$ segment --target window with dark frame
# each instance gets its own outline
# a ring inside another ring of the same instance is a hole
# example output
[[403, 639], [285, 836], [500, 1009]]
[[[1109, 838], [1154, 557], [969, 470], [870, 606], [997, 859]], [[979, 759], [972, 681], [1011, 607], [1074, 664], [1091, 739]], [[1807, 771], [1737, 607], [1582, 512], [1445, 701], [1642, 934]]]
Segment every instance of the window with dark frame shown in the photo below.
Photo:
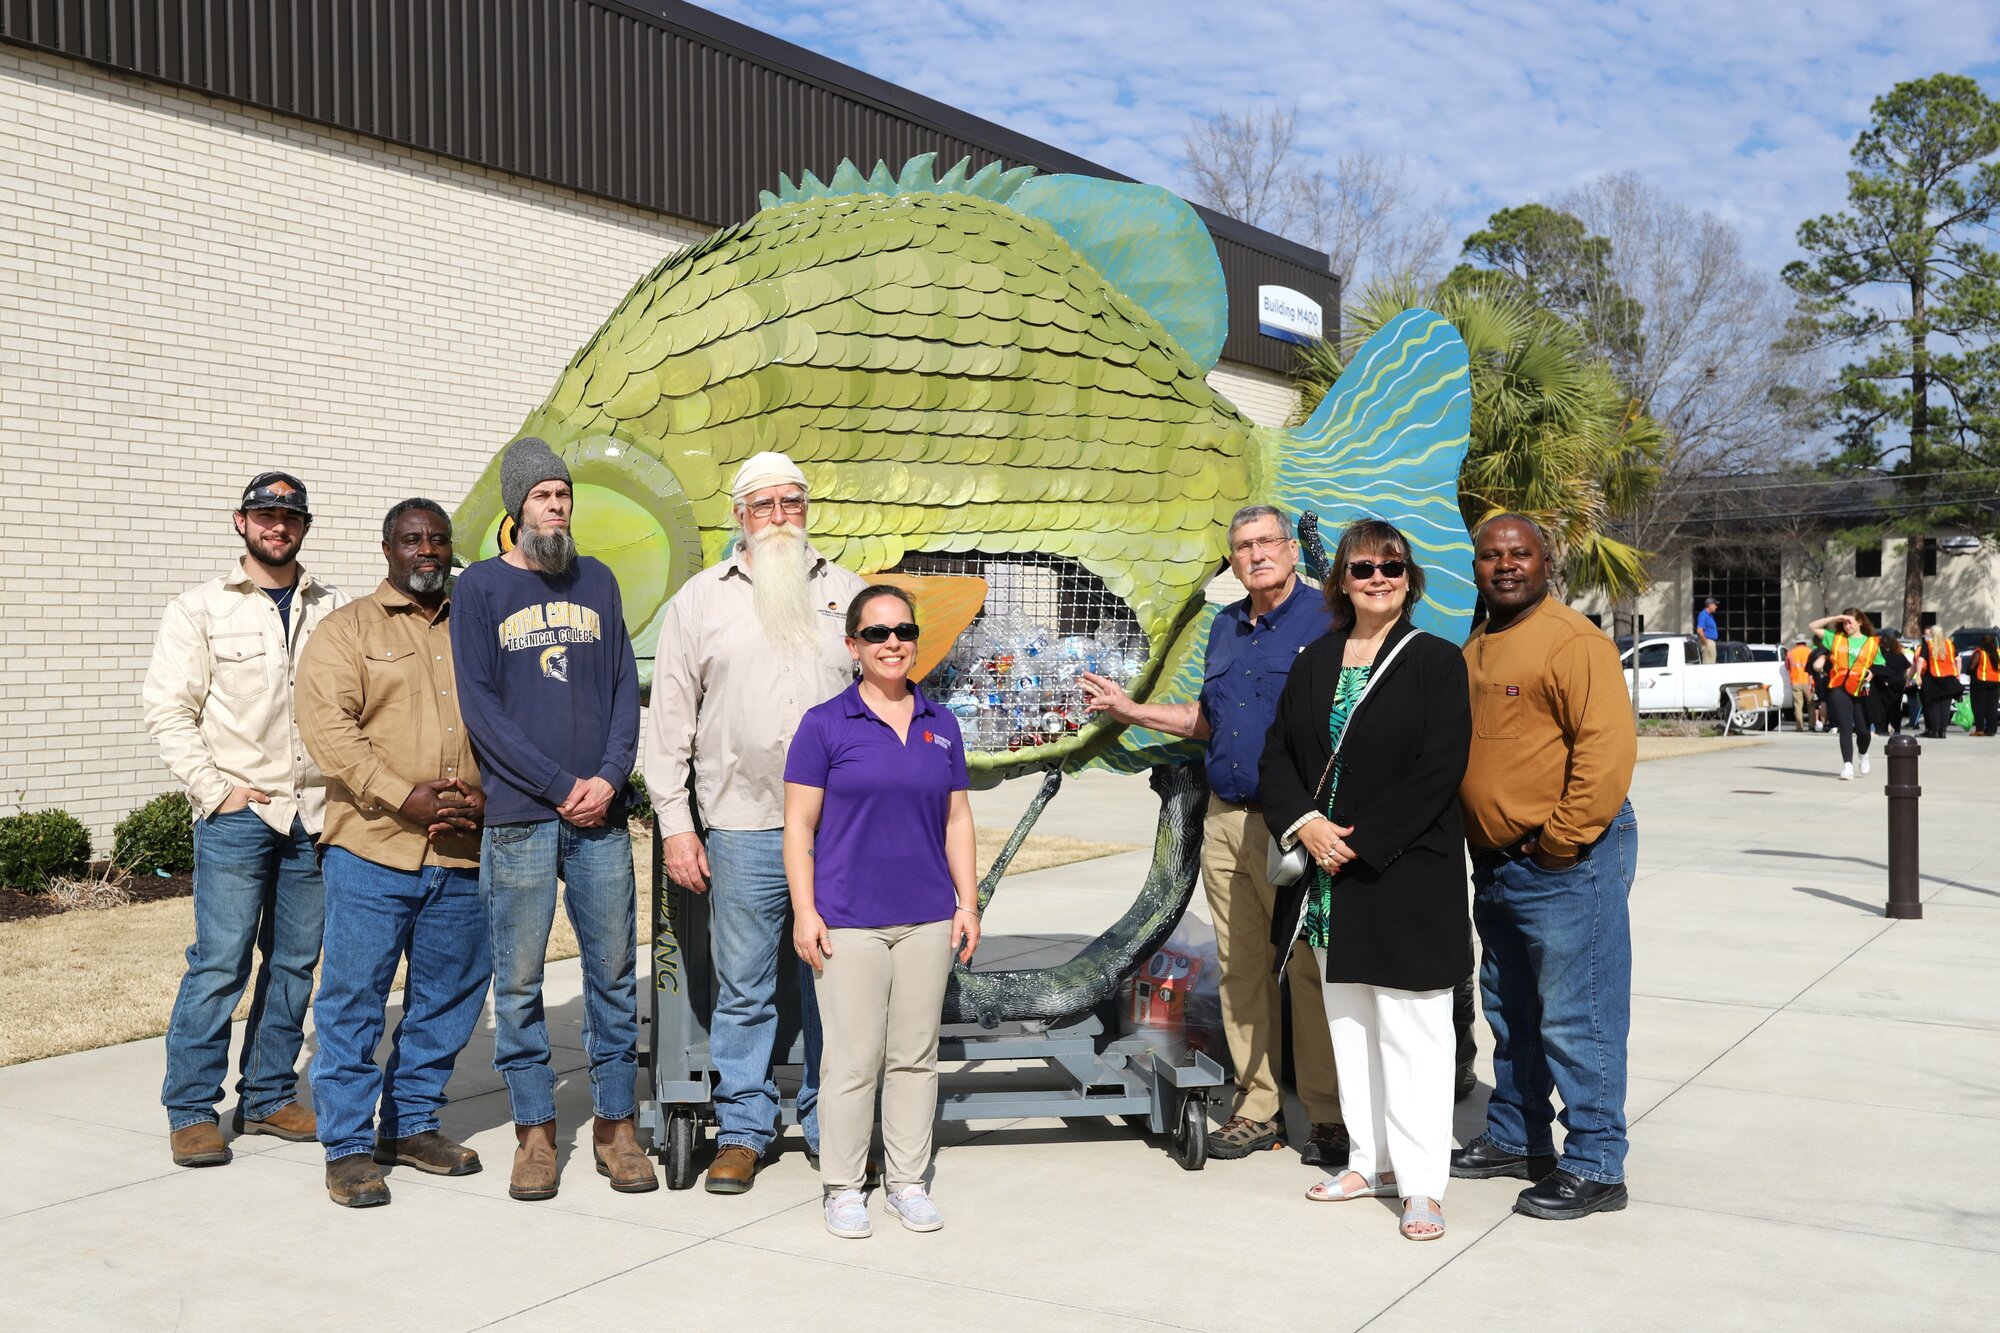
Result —
[[1855, 550], [1854, 567], [1854, 578], [1879, 578], [1882, 573], [1882, 552], [1879, 545], [1874, 547], [1859, 547]]
[[1720, 602], [1716, 617], [1720, 640], [1750, 643], [1779, 643], [1782, 626], [1780, 552], [1770, 548], [1731, 548], [1698, 548], [1693, 555], [1693, 610], [1689, 613], [1688, 630], [1692, 632], [1694, 619], [1709, 596]]

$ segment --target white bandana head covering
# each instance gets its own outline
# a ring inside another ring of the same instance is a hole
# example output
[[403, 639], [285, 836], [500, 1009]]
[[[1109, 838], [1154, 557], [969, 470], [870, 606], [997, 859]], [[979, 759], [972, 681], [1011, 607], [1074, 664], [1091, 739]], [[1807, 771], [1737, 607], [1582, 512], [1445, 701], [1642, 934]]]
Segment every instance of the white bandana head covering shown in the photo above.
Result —
[[732, 502], [741, 502], [747, 494], [773, 486], [792, 484], [809, 493], [805, 476], [796, 464], [783, 453], [768, 451], [753, 455], [740, 466], [732, 487]]

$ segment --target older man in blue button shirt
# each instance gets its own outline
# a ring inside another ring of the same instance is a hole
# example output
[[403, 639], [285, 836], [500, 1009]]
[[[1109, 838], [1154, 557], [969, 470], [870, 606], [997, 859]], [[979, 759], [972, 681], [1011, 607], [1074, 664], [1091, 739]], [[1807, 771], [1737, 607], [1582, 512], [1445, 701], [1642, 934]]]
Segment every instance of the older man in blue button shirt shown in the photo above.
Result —
[[[1298, 652], [1329, 630], [1329, 616], [1320, 593], [1297, 578], [1298, 550], [1276, 508], [1252, 505], [1237, 511], [1230, 526], [1230, 564], [1249, 596], [1224, 608], [1212, 621], [1198, 703], [1138, 704], [1107, 677], [1083, 674], [1091, 708], [1129, 724], [1208, 742], [1206, 771], [1212, 794], [1204, 826], [1203, 879], [1218, 939], [1222, 1020], [1238, 1087], [1236, 1112], [1208, 1137], [1208, 1155], [1227, 1160], [1282, 1146], [1282, 1104], [1278, 1078], [1281, 999], [1270, 942], [1275, 895], [1266, 873], [1269, 837], [1260, 806], [1258, 764], [1284, 682]], [[1311, 1127], [1302, 1156], [1307, 1164], [1336, 1169], [1347, 1161], [1347, 1135], [1341, 1122], [1333, 1057], [1316, 962], [1310, 950], [1295, 945], [1286, 969], [1293, 989], [1293, 1052], [1298, 1091]]]

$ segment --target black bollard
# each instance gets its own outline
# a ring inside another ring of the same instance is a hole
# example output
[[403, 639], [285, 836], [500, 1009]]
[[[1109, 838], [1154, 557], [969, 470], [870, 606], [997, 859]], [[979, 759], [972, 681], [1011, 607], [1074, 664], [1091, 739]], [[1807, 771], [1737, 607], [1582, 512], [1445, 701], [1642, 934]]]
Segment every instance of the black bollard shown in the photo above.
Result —
[[1887, 742], [1888, 867], [1889, 893], [1884, 915], [1893, 919], [1921, 919], [1923, 914], [1919, 893], [1919, 811], [1918, 758], [1921, 746], [1913, 736], [1897, 735]]

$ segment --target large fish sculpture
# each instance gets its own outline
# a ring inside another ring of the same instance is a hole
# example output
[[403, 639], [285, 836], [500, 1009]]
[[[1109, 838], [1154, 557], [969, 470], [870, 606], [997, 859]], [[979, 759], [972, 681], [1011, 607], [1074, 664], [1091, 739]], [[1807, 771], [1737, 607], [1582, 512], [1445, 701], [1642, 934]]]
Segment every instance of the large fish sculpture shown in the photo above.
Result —
[[[1068, 1016], [1095, 1003], [1171, 929], [1194, 884], [1203, 787], [1187, 743], [1087, 716], [1073, 680], [1080, 669], [1119, 675], [1138, 699], [1193, 699], [1212, 610], [1202, 590], [1226, 562], [1228, 520], [1241, 505], [1262, 503], [1330, 530], [1358, 516], [1384, 517], [1405, 531], [1432, 576], [1418, 623], [1459, 638], [1470, 613], [1469, 550], [1456, 485], [1468, 438], [1470, 395], [1465, 347], [1448, 322], [1425, 310], [1405, 311], [1368, 342], [1311, 418], [1293, 431], [1257, 427], [1208, 384], [1229, 324], [1223, 273], [1208, 230], [1187, 203], [1159, 187], [962, 163], [940, 177], [928, 154], [895, 171], [842, 165], [830, 181], [784, 179], [753, 217], [665, 260], [637, 283], [521, 426], [566, 457], [577, 492], [577, 544], [615, 570], [641, 666], [648, 665], [666, 602], [692, 572], [727, 553], [735, 536], [727, 483], [742, 460], [767, 448], [789, 453], [811, 482], [810, 535], [821, 554], [864, 575], [887, 575], [915, 591], [927, 637], [918, 664], [930, 692], [961, 716], [975, 786], [1033, 772], [1048, 775], [1008, 854], [1067, 773], [1093, 763], [1153, 772], [1164, 806], [1153, 868], [1128, 914], [1064, 968], [1016, 973], [959, 973], [947, 1011], [954, 1020]], [[484, 557], [512, 545], [495, 457], [455, 515], [461, 538]], [[1005, 855], [981, 887], [990, 896]]]

